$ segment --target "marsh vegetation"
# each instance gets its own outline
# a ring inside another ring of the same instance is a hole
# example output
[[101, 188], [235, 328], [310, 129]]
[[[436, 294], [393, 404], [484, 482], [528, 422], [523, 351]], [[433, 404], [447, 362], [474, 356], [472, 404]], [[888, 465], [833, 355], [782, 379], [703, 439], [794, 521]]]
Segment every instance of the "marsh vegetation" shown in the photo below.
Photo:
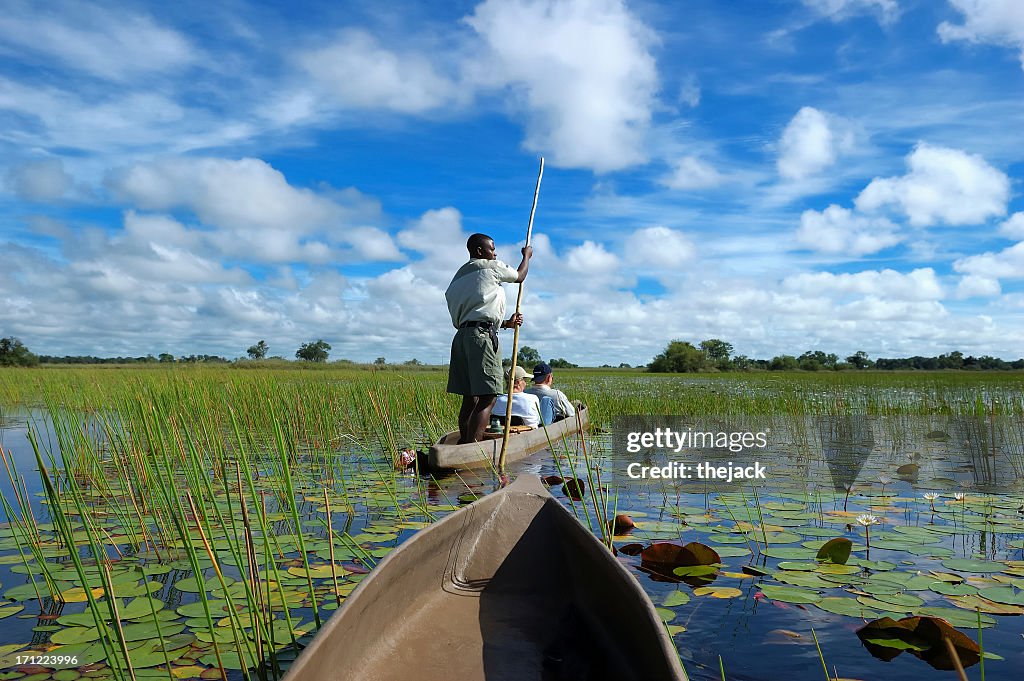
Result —
[[[420, 448], [450, 430], [458, 404], [444, 393], [444, 372], [150, 367], [0, 371], [0, 441], [5, 452], [0, 488], [7, 523], [0, 530], [0, 656], [3, 679], [275, 678], [378, 560], [412, 534], [453, 509], [497, 488], [491, 472], [436, 477], [393, 469], [394, 454], [405, 447]], [[1012, 462], [1023, 446], [1024, 380], [1017, 374], [842, 373], [651, 376], [631, 371], [559, 371], [560, 388], [589, 404], [595, 428], [584, 447], [569, 441], [524, 463], [521, 472], [584, 480], [571, 498], [560, 485], [554, 491], [594, 533], [614, 546], [699, 543], [712, 548], [719, 562], [681, 573], [645, 571], [641, 555], [620, 554], [659, 606], [691, 676], [757, 678], [821, 678], [822, 663], [842, 677], [914, 679], [931, 674], [929, 641], [876, 624], [866, 644], [854, 631], [876, 620], [939, 616], [977, 644], [988, 654], [967, 671], [1007, 679], [1022, 661], [1024, 622], [1024, 500], [1019, 489], [986, 487], [985, 457], [971, 459], [973, 449], [998, 446]], [[763, 484], [733, 488], [630, 481], [623, 473], [627, 456], [613, 448], [610, 427], [626, 414], [679, 414], [769, 425], [776, 432], [772, 476]], [[842, 440], [862, 444], [872, 440], [857, 470], [849, 468]], [[851, 542], [845, 561], [820, 549], [838, 537]], [[629, 515], [635, 527], [621, 537], [608, 534], [616, 515]], [[825, 427], [852, 415], [868, 417], [837, 431]], [[962, 449], [969, 466], [949, 457]], [[32, 656], [46, 663], [14, 663]]]

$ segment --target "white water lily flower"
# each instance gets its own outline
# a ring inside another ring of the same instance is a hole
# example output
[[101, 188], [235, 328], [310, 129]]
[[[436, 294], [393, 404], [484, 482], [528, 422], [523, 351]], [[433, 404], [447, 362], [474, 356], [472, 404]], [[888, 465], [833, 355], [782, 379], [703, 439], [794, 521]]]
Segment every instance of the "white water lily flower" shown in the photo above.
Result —
[[877, 516], [870, 514], [862, 514], [857, 516], [856, 521], [861, 525], [866, 527], [872, 525], [880, 523], [881, 521]]
[[965, 499], [966, 495], [965, 493], [961, 492], [958, 492], [953, 494], [956, 501], [962, 501]]
[[938, 498], [939, 498], [940, 495], [936, 493], [924, 493], [923, 498], [929, 501], [933, 501]]

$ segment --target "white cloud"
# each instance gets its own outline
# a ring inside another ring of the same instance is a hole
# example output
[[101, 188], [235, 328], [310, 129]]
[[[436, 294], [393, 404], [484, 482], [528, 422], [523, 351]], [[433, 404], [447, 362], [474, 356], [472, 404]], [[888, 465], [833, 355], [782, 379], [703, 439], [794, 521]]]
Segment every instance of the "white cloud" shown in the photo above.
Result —
[[858, 210], [869, 212], [891, 207], [906, 215], [913, 226], [924, 226], [943, 224], [956, 226], [979, 224], [990, 218], [1005, 214], [1010, 191], [1010, 183], [1006, 175], [990, 165], [982, 157], [959, 150], [920, 143], [906, 159], [908, 173], [903, 176], [873, 180], [854, 201]]
[[878, 15], [881, 22], [885, 25], [896, 20], [899, 15], [899, 6], [896, 0], [802, 0], [805, 5], [815, 10], [822, 15], [836, 21], [842, 20], [850, 16], [862, 13], [873, 13]]
[[885, 217], [872, 217], [859, 215], [848, 209], [832, 204], [823, 211], [806, 210], [801, 216], [800, 225], [796, 233], [797, 242], [813, 250], [826, 253], [841, 253], [853, 257], [874, 253], [896, 244], [902, 240], [895, 225]]
[[393, 261], [402, 260], [403, 258], [392, 238], [387, 232], [377, 228], [364, 226], [346, 229], [342, 239], [350, 244], [359, 258], [365, 261]]
[[364, 262], [405, 260], [388, 233], [366, 222], [380, 220], [380, 204], [353, 188], [340, 190], [320, 186], [317, 191], [290, 185], [283, 174], [260, 159], [246, 158], [238, 160], [178, 157], [139, 164], [110, 173], [106, 185], [121, 199], [146, 210], [189, 211], [207, 228], [200, 232], [204, 244], [222, 255], [247, 262], [281, 263], [300, 262], [319, 264], [357, 260]]
[[7, 175], [7, 183], [18, 197], [32, 201], [50, 201], [59, 199], [65, 195], [72, 186], [73, 178], [65, 170], [62, 160], [58, 158], [52, 158], [22, 163], [12, 168]]
[[281, 321], [281, 310], [274, 310], [272, 302], [258, 291], [240, 289], [232, 286], [228, 286], [217, 290], [205, 299], [205, 302], [199, 310], [199, 314], [219, 319], [227, 320], [233, 324], [239, 324], [257, 328], [275, 325]]
[[[212, 274], [201, 267], [203, 245], [188, 245], [198, 233], [161, 216], [135, 215], [130, 235], [67, 244], [71, 265], [31, 249], [4, 245], [11, 264], [0, 271], [0, 327], [22, 338], [37, 352], [127, 354], [167, 351], [177, 354], [204, 352], [236, 356], [263, 337], [273, 353], [291, 357], [300, 343], [322, 337], [334, 346], [331, 357], [446, 360], [451, 336], [442, 292], [454, 269], [439, 284], [424, 275], [423, 261], [415, 261], [367, 279], [346, 279], [330, 269], [279, 269], [275, 280], [257, 281], [236, 270]], [[957, 348], [969, 353], [1016, 356], [1013, 341], [1021, 330], [1012, 317], [987, 321], [945, 309], [934, 272], [927, 267], [904, 274], [886, 270], [849, 274], [819, 273], [784, 278], [717, 277], [695, 266], [682, 268], [677, 275], [686, 283], [658, 296], [641, 296], [624, 289], [620, 261], [600, 241], [578, 244], [559, 258], [544, 235], [534, 237], [547, 259], [527, 279], [523, 343], [539, 348], [543, 355], [590, 363], [647, 362], [671, 339], [726, 338], [743, 354], [759, 357], [814, 348], [845, 355], [862, 348], [874, 357], [934, 354]], [[200, 260], [179, 263], [185, 250]], [[619, 276], [586, 276], [619, 270]], [[154, 239], [161, 249], [143, 248]]]
[[324, 264], [341, 259], [340, 255], [323, 241], [314, 239], [305, 239], [300, 235], [286, 229], [263, 228], [258, 230], [230, 229], [220, 230], [207, 234], [206, 241], [217, 249], [219, 253], [230, 258], [262, 263], [295, 263]]
[[425, 254], [436, 253], [440, 251], [457, 251], [458, 262], [464, 262], [468, 257], [466, 242], [468, 235], [464, 235], [461, 223], [461, 212], [451, 206], [427, 211], [406, 229], [399, 232], [396, 238], [400, 246]]
[[999, 233], [1007, 237], [1014, 239], [1019, 239], [1024, 240], [1024, 212], [1016, 212], [999, 225]]
[[948, 42], [961, 40], [973, 43], [988, 43], [1021, 49], [1020, 58], [1024, 69], [1024, 4], [1017, 0], [948, 0], [964, 16], [964, 24], [955, 24], [948, 22], [942, 22], [937, 29], [939, 35], [944, 42]]
[[124, 232], [120, 242], [136, 250], [144, 250], [149, 248], [151, 244], [156, 243], [176, 247], [196, 248], [202, 240], [202, 233], [195, 230], [189, 230], [179, 222], [165, 215], [141, 214], [131, 210], [125, 213], [124, 220]]
[[1017, 279], [1024, 278], [1024, 240], [997, 253], [988, 252], [959, 259], [953, 265], [955, 271], [991, 278], [1000, 278]]
[[164, 210], [183, 207], [193, 211], [204, 223], [235, 229], [265, 228], [303, 233], [322, 226], [339, 217], [340, 212], [337, 206], [310, 190], [291, 186], [282, 173], [260, 159], [246, 158], [235, 160], [209, 158], [199, 159], [178, 157], [134, 166], [111, 175], [108, 184], [119, 196], [146, 210]]
[[[440, 209], [428, 210], [406, 228], [399, 232], [396, 237], [398, 244], [421, 255], [422, 259], [412, 265], [414, 273], [419, 277], [445, 289], [453, 274], [469, 257], [466, 244], [469, 235], [462, 230], [462, 215], [456, 208], [448, 206]], [[499, 259], [516, 267], [518, 260], [512, 261], [511, 253], [498, 251]]]
[[[306, 52], [299, 56], [298, 61], [313, 77], [328, 89], [331, 94], [343, 107], [392, 110], [404, 113], [418, 113], [441, 107], [459, 98], [460, 89], [452, 79], [438, 72], [427, 55], [411, 51], [401, 53], [382, 47], [376, 37], [361, 29], [348, 29], [343, 31], [327, 46]], [[309, 113], [310, 101], [292, 99], [288, 110], [277, 112], [280, 115], [305, 117]]]
[[841, 306], [835, 310], [836, 318], [853, 321], [874, 322], [886, 322], [898, 324], [905, 324], [911, 322], [937, 322], [949, 317], [949, 311], [938, 301], [905, 301], [884, 299], [876, 296], [869, 296]]
[[943, 299], [944, 292], [932, 268], [919, 268], [905, 274], [889, 269], [836, 274], [828, 272], [807, 273], [786, 277], [782, 282], [782, 289], [807, 295], [825, 296], [836, 295], [844, 296], [849, 295], [872, 296], [888, 300], [905, 301], [922, 301]]
[[714, 167], [694, 156], [685, 156], [674, 163], [672, 172], [661, 179], [660, 183], [672, 189], [683, 190], [701, 189], [713, 187], [722, 183], [724, 178]]
[[844, 128], [839, 119], [828, 115], [812, 107], [802, 107], [787, 125], [779, 142], [779, 156], [777, 162], [778, 171], [782, 177], [792, 180], [800, 180], [816, 174], [835, 163], [840, 152], [851, 150], [853, 143], [852, 134]]
[[653, 33], [629, 12], [622, 0], [530, 0], [485, 0], [465, 21], [480, 35], [489, 50], [472, 77], [482, 85], [497, 88], [510, 87], [520, 97], [528, 120], [526, 148], [552, 156], [552, 162], [563, 167], [581, 167], [603, 172], [625, 168], [645, 161], [644, 136], [650, 121], [658, 84], [654, 59], [649, 50], [655, 39]]
[[619, 264], [617, 257], [606, 250], [603, 245], [587, 240], [581, 245], [570, 250], [566, 256], [567, 268], [576, 273], [588, 275], [602, 271], [615, 270]]
[[636, 230], [626, 240], [624, 246], [624, 258], [627, 263], [648, 270], [673, 270], [692, 260], [696, 254], [696, 250], [692, 242], [681, 232], [662, 226], [655, 226]]
[[963, 299], [975, 297], [994, 297], [1000, 295], [1001, 288], [998, 280], [991, 277], [971, 274], [961, 278], [958, 284], [956, 292], [957, 298]]
[[110, 9], [77, 2], [42, 3], [8, 2], [0, 16], [0, 45], [6, 44], [11, 47], [0, 47], [3, 52], [27, 52], [60, 62], [62, 66], [111, 80], [123, 80], [145, 74], [175, 70], [194, 63], [203, 58], [203, 54], [180, 33], [159, 25], [149, 17], [121, 7]]
[[23, 148], [36, 147], [62, 153], [64, 148], [84, 151], [107, 162], [126, 151], [165, 154], [241, 142], [252, 136], [258, 130], [252, 124], [234, 120], [223, 113], [186, 105], [173, 95], [159, 91], [134, 91], [123, 88], [83, 88], [65, 90], [39, 82], [23, 83], [0, 76], [0, 110], [14, 112], [21, 123], [1, 136]]
[[149, 295], [156, 300], [176, 287], [213, 284], [251, 283], [250, 277], [242, 269], [225, 267], [207, 244], [208, 234], [188, 228], [167, 216], [139, 214], [129, 210], [124, 216], [124, 229], [109, 234], [99, 231], [81, 236], [71, 233], [65, 242], [65, 251], [71, 262], [68, 269], [86, 280], [97, 292], [130, 297]]

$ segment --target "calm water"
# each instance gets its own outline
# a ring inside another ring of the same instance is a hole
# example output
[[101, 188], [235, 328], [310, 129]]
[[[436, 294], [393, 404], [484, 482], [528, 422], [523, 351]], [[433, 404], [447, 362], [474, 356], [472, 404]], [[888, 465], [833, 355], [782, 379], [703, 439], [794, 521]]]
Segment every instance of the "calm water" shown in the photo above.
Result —
[[[943, 608], [975, 619], [975, 611], [955, 607], [949, 597], [928, 588], [921, 579], [906, 588], [879, 589], [879, 579], [895, 585], [912, 577], [956, 573], [977, 589], [1010, 587], [1011, 596], [1024, 586], [1024, 500], [1019, 493], [1020, 422], [992, 424], [987, 435], [972, 423], [945, 421], [747, 422], [732, 426], [770, 432], [764, 451], [724, 454], [740, 463], [757, 457], [767, 465], [767, 479], [758, 482], [756, 503], [751, 484], [709, 485], [695, 482], [630, 480], [625, 471], [632, 461], [661, 466], [670, 460], [698, 461], [724, 453], [689, 452], [668, 456], [661, 452], [628, 453], [609, 433], [592, 438], [587, 446], [613, 507], [636, 520], [638, 528], [615, 543], [702, 542], [722, 551], [724, 566], [709, 586], [739, 589], [736, 597], [720, 598], [695, 593], [696, 585], [660, 579], [642, 570], [640, 558], [619, 555], [658, 606], [689, 599], [666, 607], [664, 615], [677, 628], [674, 638], [691, 679], [719, 679], [719, 655], [729, 679], [821, 679], [822, 668], [810, 629], [817, 634], [827, 665], [846, 679], [892, 679], [951, 678], [906, 652], [887, 663], [871, 655], [855, 634], [863, 619], [825, 611], [813, 603], [766, 597], [763, 587], [791, 586], [820, 598], [863, 596], [873, 612], [901, 617], [923, 608]], [[434, 480], [408, 473], [397, 477], [400, 500], [414, 496], [430, 504], [435, 517], [498, 487], [492, 476], [471, 473]], [[386, 496], [379, 492], [357, 495], [353, 514], [336, 513], [335, 527], [356, 537], [373, 538], [364, 531], [393, 529], [393, 538], [364, 543], [381, 555], [414, 534], [415, 527], [401, 527]], [[985, 649], [1006, 659], [986, 661], [986, 676], [993, 679], [1016, 678], [1024, 664], [1024, 615], [986, 615]], [[0, 431], [3, 447], [13, 453], [41, 523], [47, 521], [24, 418], [7, 418]], [[44, 644], [57, 628], [51, 619], [39, 619], [40, 605], [32, 598], [21, 612], [0, 623], [0, 644]], [[816, 544], [838, 535], [852, 539], [857, 570], [845, 575], [822, 575], [814, 569]], [[545, 451], [513, 467], [511, 473], [587, 477], [576, 446], [555, 456]], [[197, 600], [194, 594], [174, 586], [192, 575], [188, 566], [176, 561], [170, 569], [152, 577], [159, 585], [153, 595], [177, 608]], [[346, 465], [349, 484], [371, 486], [376, 475], [373, 456], [349, 452]], [[2, 591], [27, 583], [25, 575], [14, 571], [17, 552], [8, 542], [0, 551]], [[596, 529], [592, 496], [573, 504], [556, 485], [553, 494]], [[871, 527], [870, 553], [856, 516], [869, 512], [882, 521]], [[741, 567], [752, 563], [773, 574], [766, 577], [742, 576]], [[303, 522], [322, 517], [315, 502], [303, 502]], [[161, 563], [153, 554], [125, 559], [151, 565]], [[0, 481], [4, 497], [14, 502], [6, 473]], [[83, 603], [68, 603], [60, 614], [83, 611]], [[768, 556], [760, 527], [744, 533], [744, 522], [758, 527], [764, 521]], [[976, 573], [955, 560], [981, 560]], [[410, 510], [402, 520], [414, 522], [427, 519]], [[958, 628], [976, 641], [977, 629], [962, 625]], [[938, 492], [934, 511], [924, 492]], [[308, 529], [311, 540], [324, 539], [323, 531]], [[980, 678], [978, 665], [968, 669], [969, 678]], [[225, 574], [240, 579], [241, 573], [228, 565]], [[46, 434], [46, 421], [36, 419], [37, 429]], [[309, 608], [294, 611], [309, 621]], [[291, 530], [282, 518], [281, 534]]]

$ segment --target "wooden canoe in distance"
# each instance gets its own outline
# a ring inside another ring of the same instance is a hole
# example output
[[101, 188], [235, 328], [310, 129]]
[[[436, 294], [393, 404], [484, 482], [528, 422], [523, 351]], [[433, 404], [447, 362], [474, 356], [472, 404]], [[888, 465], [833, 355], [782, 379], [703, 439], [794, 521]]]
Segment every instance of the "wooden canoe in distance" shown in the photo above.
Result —
[[[429, 449], [427, 456], [428, 466], [433, 469], [461, 469], [481, 467], [498, 467], [502, 443], [502, 437], [466, 444], [455, 444], [459, 437], [458, 430], [447, 434]], [[571, 436], [579, 432], [581, 425], [585, 429], [589, 422], [589, 412], [586, 406], [581, 403], [576, 403], [578, 417], [570, 417], [546, 426], [518, 433], [510, 434], [505, 463], [516, 461], [549, 447], [549, 443], [557, 446], [564, 436]]]
[[406, 541], [371, 571], [293, 664], [283, 681], [569, 681], [686, 681], [673, 644], [650, 599], [627, 569], [545, 489], [536, 476], [528, 476], [455, 512]]

